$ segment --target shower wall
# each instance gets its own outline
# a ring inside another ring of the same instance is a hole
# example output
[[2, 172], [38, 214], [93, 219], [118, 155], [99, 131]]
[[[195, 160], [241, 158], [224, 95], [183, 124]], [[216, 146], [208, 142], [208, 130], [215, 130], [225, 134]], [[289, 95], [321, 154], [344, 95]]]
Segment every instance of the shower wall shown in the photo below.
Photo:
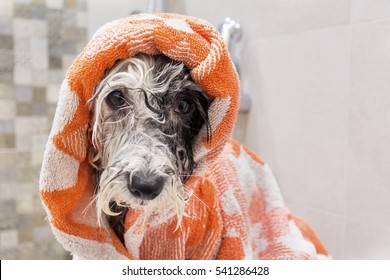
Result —
[[243, 141], [252, 149], [262, 156], [274, 171], [287, 204], [292, 211], [310, 222], [335, 259], [390, 259], [390, 113], [390, 0], [315, 0], [309, 1], [269, 0], [225, 1], [186, 0], [186, 13], [207, 19], [217, 26], [225, 16], [229, 16], [241, 23], [244, 34], [240, 61], [242, 88], [252, 96], [252, 109], [247, 116], [248, 123], [238, 123], [238, 128], [244, 131]]
[[0, 0], [0, 259], [48, 259], [69, 258], [69, 256], [56, 241], [45, 217], [38, 191], [38, 179], [44, 150], [55, 110], [60, 84], [64, 77], [64, 73], [76, 55], [86, 43], [87, 31], [87, 17], [86, 0]]

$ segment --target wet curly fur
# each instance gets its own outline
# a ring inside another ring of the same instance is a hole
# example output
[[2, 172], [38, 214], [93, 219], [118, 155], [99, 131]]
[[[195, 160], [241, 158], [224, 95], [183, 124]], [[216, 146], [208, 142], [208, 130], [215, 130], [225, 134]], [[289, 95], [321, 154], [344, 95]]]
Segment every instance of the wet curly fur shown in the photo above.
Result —
[[194, 140], [204, 124], [209, 138], [211, 131], [207, 113], [211, 101], [206, 92], [193, 82], [186, 67], [181, 63], [176, 62], [163, 55], [151, 56], [140, 54], [134, 57], [119, 61], [109, 70], [97, 86], [91, 99], [92, 113], [90, 127], [93, 146], [89, 160], [96, 171], [97, 185], [95, 198], [99, 221], [104, 222], [105, 218], [123, 243], [124, 219], [129, 208], [141, 208], [148, 213], [162, 215], [170, 211], [175, 211], [179, 225], [184, 213], [185, 202], [187, 197], [185, 183], [196, 167], [192, 148]]

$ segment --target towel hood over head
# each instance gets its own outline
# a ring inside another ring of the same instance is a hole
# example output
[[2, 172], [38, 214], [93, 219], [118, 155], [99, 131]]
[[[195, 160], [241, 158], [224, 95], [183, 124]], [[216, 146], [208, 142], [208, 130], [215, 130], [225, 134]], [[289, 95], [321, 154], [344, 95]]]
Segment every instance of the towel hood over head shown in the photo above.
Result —
[[[226, 180], [237, 180], [222, 175], [213, 177], [211, 173], [217, 174], [221, 168], [222, 156], [228, 152], [238, 158], [243, 157], [253, 158], [257, 165], [267, 168], [262, 161], [238, 144], [230, 140], [239, 105], [239, 80], [227, 49], [219, 33], [208, 23], [197, 18], [172, 14], [139, 14], [111, 22], [99, 29], [70, 67], [62, 84], [53, 125], [46, 148], [40, 179], [40, 193], [54, 233], [58, 241], [71, 253], [83, 258], [118, 259], [199, 259], [222, 258], [238, 259], [243, 258], [278, 258], [272, 254], [273, 248], [265, 246], [268, 251], [256, 252], [255, 243], [249, 235], [246, 224], [254, 220], [248, 215], [242, 214], [243, 207], [236, 189], [227, 189], [230, 183]], [[95, 190], [94, 173], [89, 163], [87, 154], [91, 146], [87, 132], [91, 107], [87, 102], [92, 97], [94, 89], [104, 75], [106, 70], [111, 68], [117, 60], [132, 57], [139, 53], [152, 55], [163, 54], [176, 61], [182, 62], [189, 68], [192, 79], [213, 99], [208, 112], [212, 129], [212, 142], [207, 142], [206, 128], [202, 129], [194, 146], [195, 159], [199, 166], [187, 184], [187, 188], [193, 190], [196, 195], [189, 199], [186, 211], [189, 217], [184, 217], [180, 228], [176, 230], [175, 217], [166, 217], [155, 220], [151, 219], [146, 226], [139, 221], [140, 211], [129, 211], [126, 217], [125, 245], [121, 243], [112, 230], [104, 224], [98, 225], [96, 210], [92, 202]], [[304, 250], [283, 256], [291, 259], [293, 255], [304, 258], [311, 254]], [[286, 227], [280, 232], [288, 232], [290, 218], [287, 214], [282, 217]], [[231, 210], [236, 204], [240, 207], [238, 216], [231, 219]], [[302, 237], [302, 248], [309, 248]], [[269, 208], [264, 208], [264, 216]], [[258, 238], [266, 238], [259, 233]], [[258, 208], [264, 207], [260, 203]]]

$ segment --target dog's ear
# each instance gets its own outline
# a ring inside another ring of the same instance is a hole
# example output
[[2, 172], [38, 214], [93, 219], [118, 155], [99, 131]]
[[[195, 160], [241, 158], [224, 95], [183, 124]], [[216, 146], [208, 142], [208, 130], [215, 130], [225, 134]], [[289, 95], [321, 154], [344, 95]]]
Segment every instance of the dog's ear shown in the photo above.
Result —
[[[196, 117], [195, 115], [195, 118], [201, 118], [198, 120], [206, 126], [207, 139], [208, 144], [209, 143], [211, 142], [212, 130], [209, 120], [208, 111], [212, 101], [206, 91], [205, 91], [195, 83], [192, 82], [187, 85], [186, 84], [185, 90], [191, 93], [189, 95], [191, 98], [196, 107], [198, 113]], [[194, 122], [196, 123], [196, 119]]]
[[101, 152], [98, 151], [102, 149], [96, 146], [100, 143], [100, 139], [95, 139], [99, 137], [100, 133], [94, 132], [94, 128], [96, 120], [95, 113], [95, 107], [94, 109], [95, 100], [92, 100], [92, 99], [88, 101], [90, 108], [88, 123], [87, 131], [88, 147], [87, 151], [88, 151], [87, 157], [89, 162], [97, 171], [101, 170], [100, 157], [101, 159]]
[[210, 143], [211, 143], [212, 139], [212, 129], [210, 124], [209, 119], [208, 111], [212, 101], [211, 99], [208, 95], [204, 90], [202, 90], [199, 92], [200, 98], [200, 109], [198, 105], [198, 109], [206, 127], [207, 138], [207, 142]]

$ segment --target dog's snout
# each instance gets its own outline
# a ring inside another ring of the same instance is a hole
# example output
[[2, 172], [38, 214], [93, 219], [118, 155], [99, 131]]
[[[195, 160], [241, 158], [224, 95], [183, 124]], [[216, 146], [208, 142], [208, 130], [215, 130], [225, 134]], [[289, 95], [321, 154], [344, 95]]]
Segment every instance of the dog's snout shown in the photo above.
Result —
[[148, 176], [140, 173], [136, 173], [132, 175], [131, 184], [128, 186], [131, 193], [134, 197], [146, 200], [151, 200], [157, 197], [161, 192], [163, 188], [164, 182], [164, 178], [160, 176]]

